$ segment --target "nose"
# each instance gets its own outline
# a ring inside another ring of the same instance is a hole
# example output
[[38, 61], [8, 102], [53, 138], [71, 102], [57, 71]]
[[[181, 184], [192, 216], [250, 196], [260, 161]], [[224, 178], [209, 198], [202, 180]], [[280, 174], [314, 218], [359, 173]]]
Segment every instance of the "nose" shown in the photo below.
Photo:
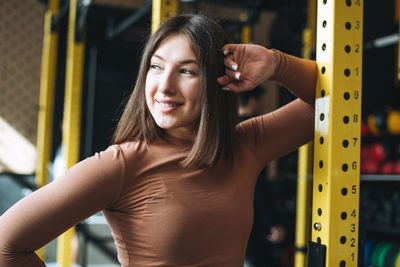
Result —
[[162, 76], [160, 78], [158, 89], [158, 91], [164, 94], [168, 94], [171, 95], [176, 93], [175, 83], [175, 79], [174, 75], [172, 71], [164, 71]]

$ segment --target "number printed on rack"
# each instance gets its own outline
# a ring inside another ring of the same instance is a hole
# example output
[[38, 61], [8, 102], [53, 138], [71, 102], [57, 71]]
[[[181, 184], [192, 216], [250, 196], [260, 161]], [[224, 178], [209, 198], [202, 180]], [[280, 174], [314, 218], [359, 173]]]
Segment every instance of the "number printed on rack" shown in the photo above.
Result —
[[351, 214], [352, 217], [355, 218], [356, 218], [356, 211], [354, 208]]
[[358, 138], [353, 138], [354, 142], [354, 146], [356, 146], [356, 145]]
[[353, 161], [352, 165], [352, 169], [355, 170], [357, 169], [357, 162], [355, 161]]
[[358, 121], [358, 114], [354, 114], [353, 118], [353, 122], [357, 123]]
[[355, 53], [359, 53], [360, 44], [359, 46], [359, 44], [355, 44], [356, 49], [355, 47]]

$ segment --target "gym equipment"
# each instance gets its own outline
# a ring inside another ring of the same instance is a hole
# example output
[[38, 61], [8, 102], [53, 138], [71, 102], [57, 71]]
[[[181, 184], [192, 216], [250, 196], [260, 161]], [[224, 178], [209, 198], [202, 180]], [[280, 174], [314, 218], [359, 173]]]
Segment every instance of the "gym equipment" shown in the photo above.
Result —
[[368, 126], [372, 133], [377, 136], [385, 135], [389, 134], [390, 135], [400, 135], [400, 111], [389, 107], [378, 111], [374, 113], [369, 115], [367, 119]]
[[394, 173], [394, 162], [392, 161], [386, 161], [382, 163], [379, 169], [379, 173], [386, 175], [390, 175]]
[[364, 264], [365, 267], [375, 266], [380, 267], [395, 267], [399, 266], [400, 260], [400, 243], [385, 242], [381, 242], [377, 243], [373, 240], [368, 240], [365, 245]]
[[361, 170], [360, 168], [361, 173], [366, 174], [377, 174], [379, 170], [379, 163], [373, 159], [372, 158], [368, 158], [362, 161], [361, 162]]
[[393, 110], [389, 112], [387, 118], [387, 129], [390, 134], [395, 135], [400, 135], [400, 111], [394, 110]]
[[395, 245], [392, 243], [380, 242], [382, 243], [378, 243], [376, 247], [373, 249], [370, 260], [370, 265], [382, 267], [384, 266], [385, 259], [387, 254], [392, 248]]
[[387, 141], [381, 141], [383, 142], [378, 142], [374, 143], [371, 147], [371, 154], [372, 158], [378, 162], [382, 162], [383, 161], [397, 158], [400, 154], [400, 144]]
[[390, 249], [389, 250], [387, 253], [382, 266], [385, 267], [395, 267], [396, 265], [395, 266], [396, 261], [400, 254], [400, 248], [399, 244], [396, 244]]
[[365, 246], [364, 261], [364, 265], [365, 267], [369, 267], [370, 265], [370, 259], [371, 253], [376, 243], [376, 241], [372, 240], [367, 240]]
[[371, 131], [368, 126], [366, 122], [362, 121], [361, 124], [361, 136], [364, 137], [371, 135]]
[[396, 160], [394, 163], [393, 170], [393, 174], [398, 175], [400, 175], [400, 159]]

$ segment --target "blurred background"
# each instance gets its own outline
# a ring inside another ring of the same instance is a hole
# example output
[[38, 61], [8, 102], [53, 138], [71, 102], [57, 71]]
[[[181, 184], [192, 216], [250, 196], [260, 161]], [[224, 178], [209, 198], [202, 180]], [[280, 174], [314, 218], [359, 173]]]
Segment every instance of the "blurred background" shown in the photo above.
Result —
[[[59, 14], [52, 19], [51, 30], [57, 32], [58, 40], [55, 47], [54, 76], [54, 101], [49, 126], [50, 135], [40, 129], [41, 85], [43, 77], [45, 14], [50, 2], [43, 0], [0, 0], [0, 214], [4, 213], [14, 203], [34, 190], [45, 181], [51, 182], [68, 164], [63, 163], [61, 152], [62, 132], [77, 131], [75, 138], [77, 157], [81, 160], [108, 147], [125, 100], [133, 89], [144, 42], [151, 32], [152, 16], [152, 1], [140, 0], [107, 0], [77, 1], [77, 39], [84, 42], [81, 68], [76, 67], [75, 71], [81, 74], [81, 96], [75, 104], [80, 110], [79, 119], [72, 117], [65, 121], [67, 61], [67, 44], [69, 1], [63, 0], [59, 1]], [[398, 76], [399, 54], [398, 42], [400, 5], [398, 0], [378, 1], [364, 0], [363, 48], [362, 113], [361, 191], [360, 202], [362, 229], [362, 237], [365, 241], [365, 256], [366, 262], [382, 248], [400, 251], [400, 160], [400, 85]], [[315, 2], [303, 0], [213, 0], [177, 0], [177, 13], [202, 13], [217, 18], [235, 42], [250, 42], [300, 57], [304, 56], [303, 32], [309, 25], [310, 10], [315, 9]], [[246, 256], [246, 266], [294, 266], [297, 174], [298, 162], [297, 151], [269, 165], [260, 176], [255, 211], [257, 215]], [[100, 213], [77, 225], [78, 241], [75, 263], [83, 266], [117, 266], [116, 253], [108, 227]], [[294, 96], [273, 82], [265, 82], [254, 95], [241, 95], [241, 115], [243, 119], [273, 110], [293, 100]], [[56, 242], [52, 242], [46, 249], [45, 258], [47, 262], [56, 262]], [[48, 158], [39, 158], [40, 138], [47, 140]], [[43, 165], [41, 172], [44, 180], [38, 182], [38, 163]], [[311, 48], [309, 57], [315, 58], [315, 49]], [[400, 254], [392, 252], [394, 258]]]

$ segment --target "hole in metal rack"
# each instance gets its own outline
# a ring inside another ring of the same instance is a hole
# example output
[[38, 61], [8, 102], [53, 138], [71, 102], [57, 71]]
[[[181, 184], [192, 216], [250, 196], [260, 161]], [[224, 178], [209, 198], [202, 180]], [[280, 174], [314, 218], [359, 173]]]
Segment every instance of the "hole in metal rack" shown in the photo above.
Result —
[[345, 76], [348, 77], [349, 77], [351, 72], [350, 73], [350, 69], [346, 68], [344, 71]]
[[348, 30], [352, 29], [351, 28], [351, 23], [350, 22], [346, 22], [345, 24], [345, 28]]
[[324, 44], [326, 43], [322, 44], [322, 50], [325, 51], [326, 49], [326, 44]]
[[340, 267], [345, 267], [346, 266], [346, 262], [343, 260], [341, 261], [340, 262]]
[[327, 23], [325, 19], [322, 23], [323, 28], [325, 28], [327, 25]]
[[327, 2], [327, 0], [323, 0], [323, 1], [324, 6]]
[[348, 192], [347, 188], [343, 187], [345, 188], [342, 188], [341, 192], [343, 196], [346, 196]]
[[342, 212], [340, 216], [342, 220], [345, 220], [347, 217], [347, 213], [346, 212]]
[[323, 166], [323, 161], [321, 159], [319, 162], [319, 168], [322, 168]]
[[352, 4], [352, 1], [350, 0], [346, 0], [346, 4], [349, 8]]
[[344, 50], [345, 50], [346, 53], [350, 53], [351, 51], [351, 47], [348, 45], [346, 45]]
[[321, 97], [324, 97], [325, 95], [325, 90], [322, 89], [321, 92]]
[[346, 124], [350, 123], [349, 122], [349, 117], [348, 116], [344, 116], [343, 118], [343, 122]]
[[324, 117], [324, 113], [321, 113], [320, 116], [320, 121], [323, 121], [325, 116]]
[[319, 192], [322, 192], [323, 188], [322, 184], [319, 184], [318, 187]]
[[347, 172], [348, 168], [348, 165], [347, 164], [343, 164], [342, 166], [342, 170], [345, 172]]
[[320, 245], [321, 243], [321, 238], [319, 237], [317, 237], [317, 241]]
[[318, 208], [318, 212], [317, 210], [319, 216], [323, 215], [322, 214], [322, 209], [320, 208]]
[[322, 227], [323, 226], [319, 223], [314, 223], [313, 228], [318, 231], [320, 231]]
[[343, 244], [345, 244], [347, 240], [345, 236], [342, 236], [340, 239], [340, 243]]
[[324, 138], [321, 136], [319, 140], [319, 143], [322, 145], [324, 142]]
[[321, 69], [321, 73], [324, 74], [326, 71], [326, 69], [324, 65]]
[[350, 94], [347, 92], [345, 92], [343, 96], [345, 100], [349, 100], [350, 98]]
[[346, 138], [345, 140], [343, 140], [342, 144], [344, 148], [347, 148], [349, 146], [349, 142]]

